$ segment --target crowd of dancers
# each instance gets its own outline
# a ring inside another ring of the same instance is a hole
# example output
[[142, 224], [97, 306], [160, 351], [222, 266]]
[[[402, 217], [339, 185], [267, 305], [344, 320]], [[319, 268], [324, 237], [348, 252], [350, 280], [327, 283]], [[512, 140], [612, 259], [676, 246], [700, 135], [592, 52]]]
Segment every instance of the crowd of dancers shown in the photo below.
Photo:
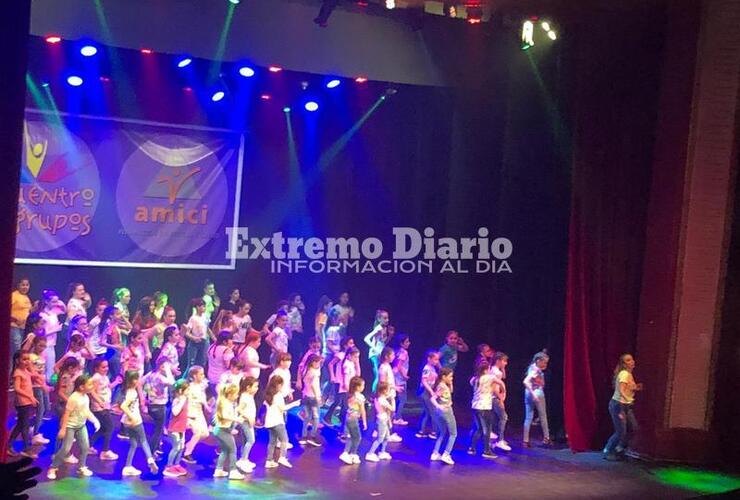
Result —
[[[63, 463], [75, 467], [80, 476], [93, 475], [86, 458], [92, 454], [107, 462], [120, 460], [110, 447], [113, 437], [130, 442], [122, 474], [135, 477], [143, 473], [132, 463], [140, 449], [150, 472], [168, 477], [187, 476], [186, 464], [195, 464], [194, 449], [211, 434], [217, 439], [219, 452], [213, 476], [241, 480], [258, 466], [250, 457], [258, 428], [265, 428], [270, 436], [264, 468], [292, 467], [288, 453], [292, 447], [286, 427], [287, 413], [296, 407], [303, 426], [298, 443], [306, 448], [323, 446], [319, 428], [332, 427], [346, 444], [338, 459], [348, 465], [359, 464], [362, 434], [373, 426], [372, 443], [363, 455], [366, 462], [391, 461], [388, 444], [402, 439], [395, 430], [410, 423], [404, 418], [410, 378], [409, 335], [394, 332], [388, 311], [376, 310], [373, 328], [357, 344], [348, 332], [356, 314], [345, 291], [335, 303], [325, 295], [319, 300], [312, 331], [305, 332], [306, 310], [300, 294], [293, 294], [257, 329], [250, 316], [251, 304], [234, 288], [222, 302], [212, 281], [205, 281], [202, 294], [190, 301], [182, 322], [163, 291], [141, 298], [132, 312], [130, 290], [115, 288], [111, 299], [94, 302], [81, 283], [71, 283], [65, 300], [54, 290], [44, 290], [38, 302], [30, 299], [30, 281], [19, 279], [11, 304], [12, 384], [17, 412], [7, 452], [37, 458], [37, 447], [51, 443], [41, 432], [42, 421], [56, 414], [59, 424], [52, 462], [46, 476], [53, 481]], [[426, 352], [417, 394], [424, 405], [416, 437], [435, 440], [430, 460], [454, 465], [452, 451], [458, 435], [452, 395], [459, 353], [470, 349], [457, 331], [449, 330], [441, 347]], [[504, 437], [507, 423], [507, 355], [484, 344], [477, 347], [470, 406], [474, 417], [467, 453], [495, 460], [494, 450], [512, 451]], [[530, 428], [536, 412], [546, 446], [550, 443], [544, 387], [549, 356], [545, 351], [535, 354], [523, 380], [525, 412], [523, 446], [530, 446]], [[635, 359], [625, 354], [615, 375], [617, 402], [608, 407], [615, 417], [615, 433], [604, 452], [611, 457], [624, 452], [634, 419], [627, 396], [640, 388], [631, 377]], [[373, 373], [363, 376], [360, 364], [360, 348], [366, 349]], [[269, 362], [260, 358], [258, 350], [264, 341], [270, 348]], [[146, 433], [142, 424], [146, 415], [152, 426]], [[14, 446], [18, 437], [23, 440], [19, 451]], [[165, 455], [165, 436], [171, 444]], [[89, 437], [88, 423], [95, 429]]]

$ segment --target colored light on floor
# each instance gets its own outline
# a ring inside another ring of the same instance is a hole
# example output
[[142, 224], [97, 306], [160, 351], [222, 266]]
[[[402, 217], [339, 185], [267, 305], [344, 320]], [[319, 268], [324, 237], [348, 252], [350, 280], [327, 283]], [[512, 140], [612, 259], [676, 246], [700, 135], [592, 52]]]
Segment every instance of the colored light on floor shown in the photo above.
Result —
[[45, 38], [45, 42], [52, 44], [56, 44], [61, 42], [62, 40], [61, 36], [55, 35], [50, 35]]
[[305, 109], [310, 112], [318, 111], [319, 107], [318, 103], [311, 101], [310, 101], [305, 104]]
[[547, 21], [543, 21], [541, 24], [542, 27], [544, 31], [549, 32], [551, 28], [550, 27], [549, 23]]
[[355, 82], [358, 83], [365, 83], [369, 80], [367, 78], [362, 76], [359, 76], [355, 78]]
[[548, 35], [551, 40], [556, 40], [557, 38], [556, 32], [554, 31], [550, 31], [549, 30]]
[[272, 97], [268, 94], [263, 94], [259, 97], [263, 100], [270, 100], [271, 98]]
[[244, 66], [240, 68], [239, 69], [239, 74], [244, 77], [248, 78], [253, 76], [256, 74], [255, 73], [254, 69], [248, 66]]
[[286, 107], [283, 108], [283, 112], [285, 113], [289, 113], [291, 110], [291, 108], [286, 106]]
[[341, 81], [337, 79], [332, 79], [334, 80], [329, 81], [326, 86], [330, 89], [335, 88], [341, 84]]
[[139, 51], [143, 54], [144, 54], [148, 55], [153, 53], [153, 49], [143, 48]]
[[222, 100], [225, 96], [225, 93], [222, 91], [218, 91], [214, 93], [211, 98], [213, 102], [218, 102]]
[[98, 50], [95, 46], [91, 45], [84, 45], [80, 50], [81, 55], [88, 57], [95, 56], [93, 55], [97, 54]]
[[67, 82], [70, 86], [77, 87], [82, 85], [84, 80], [80, 77], [75, 75], [72, 75], [67, 78]]
[[178, 61], [177, 66], [179, 68], [184, 68], [186, 67], [192, 63], [192, 58], [188, 57], [184, 57]]
[[101, 82], [106, 83], [110, 82], [112, 80], [109, 77], [105, 76], [100, 76], [99, 79]]
[[275, 73], [282, 71], [282, 68], [278, 66], [276, 66], [272, 65], [274, 66], [269, 66], [269, 71]]
[[727, 492], [740, 488], [740, 477], [708, 471], [688, 468], [674, 468], [670, 467], [653, 470], [653, 475], [661, 483], [697, 492], [710, 494]]

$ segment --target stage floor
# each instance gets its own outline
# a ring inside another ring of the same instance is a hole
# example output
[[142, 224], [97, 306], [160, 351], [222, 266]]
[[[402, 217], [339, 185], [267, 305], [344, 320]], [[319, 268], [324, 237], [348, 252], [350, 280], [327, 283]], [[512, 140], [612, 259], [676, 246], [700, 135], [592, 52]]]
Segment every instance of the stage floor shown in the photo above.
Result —
[[[295, 468], [263, 469], [268, 434], [260, 429], [250, 458], [260, 466], [243, 481], [211, 478], [216, 457], [214, 438], [210, 438], [196, 448], [197, 465], [186, 465], [190, 473], [187, 478], [171, 479], [146, 473], [139, 478], [122, 478], [121, 470], [128, 444], [114, 437], [113, 448], [121, 457], [118, 462], [104, 462], [90, 456], [88, 464], [96, 475], [84, 479], [69, 475], [65, 466], [61, 468], [58, 481], [47, 481], [45, 474], [50, 461], [51, 445], [46, 447], [37, 462], [44, 470], [40, 483], [31, 493], [31, 499], [72, 499], [77, 500], [147, 498], [183, 499], [188, 498], [241, 498], [255, 496], [266, 498], [397, 498], [462, 499], [507, 498], [517, 499], [632, 498], [691, 498], [702, 494], [722, 492], [740, 487], [740, 478], [685, 468], [649, 466], [635, 461], [612, 463], [603, 460], [600, 453], [573, 454], [567, 449], [520, 448], [518, 439], [511, 439], [512, 453], [499, 453], [500, 458], [492, 460], [466, 455], [467, 429], [461, 427], [453, 457], [457, 463], [452, 466], [428, 461], [434, 441], [413, 437], [415, 427], [400, 430], [404, 442], [389, 445], [393, 461], [347, 466], [338, 460], [342, 444], [331, 429], [322, 430], [326, 443], [323, 447], [303, 450], [296, 440], [288, 455]], [[53, 435], [57, 422], [48, 421], [43, 428], [47, 436]], [[142, 452], [138, 450], [134, 465], [146, 471]], [[289, 427], [292, 441], [298, 429], [296, 419], [292, 418]], [[370, 436], [368, 431], [360, 449], [361, 457], [369, 446]]]

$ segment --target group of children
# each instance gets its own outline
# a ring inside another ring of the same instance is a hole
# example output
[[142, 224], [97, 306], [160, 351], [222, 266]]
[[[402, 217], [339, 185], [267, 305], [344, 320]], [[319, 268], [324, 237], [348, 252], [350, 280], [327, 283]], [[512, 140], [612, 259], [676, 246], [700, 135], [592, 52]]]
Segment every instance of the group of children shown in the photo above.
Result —
[[[56, 314], [64, 305], [53, 292], [45, 292], [42, 308], [47, 314], [26, 317], [26, 334], [14, 359], [13, 381], [17, 412], [9, 449], [19, 434], [24, 439], [21, 454], [36, 458], [33, 446], [50, 442], [39, 431], [53, 399], [59, 422], [55, 452], [46, 477], [54, 480], [62, 463], [75, 464], [81, 477], [93, 474], [86, 464], [88, 455], [98, 455], [101, 460], [119, 460], [110, 447], [117, 421], [121, 420], [118, 438], [130, 441], [122, 476], [137, 476], [143, 473], [132, 464], [139, 447], [143, 451], [149, 471], [155, 475], [163, 465], [165, 478], [188, 475], [183, 464], [196, 464], [193, 454], [197, 445], [212, 434], [216, 438], [219, 453], [213, 476], [241, 480], [257, 466], [250, 458], [258, 426], [270, 433], [265, 468], [293, 467], [286, 454], [291, 447], [286, 427], [288, 411], [299, 406], [303, 422], [299, 443], [304, 446], [322, 447], [319, 430], [323, 426], [335, 427], [346, 444], [338, 459], [347, 464], [359, 464], [362, 432], [368, 430], [368, 405], [376, 423], [372, 442], [364, 457], [369, 463], [392, 459], [387, 445], [402, 440], [393, 427], [405, 426], [404, 409], [408, 394], [410, 338], [404, 334], [395, 335], [387, 311], [377, 310], [373, 329], [364, 338], [373, 372], [370, 402], [366, 399], [359, 350], [346, 328], [354, 315], [345, 293], [336, 306], [322, 297], [316, 319], [316, 336], [312, 337], [294, 372], [289, 345], [297, 328], [295, 314], [300, 298], [280, 304], [278, 312], [267, 321], [261, 332], [251, 327], [248, 308], [232, 293], [233, 308], [215, 306], [212, 283], [206, 283], [204, 298], [192, 300], [188, 323], [178, 327], [174, 309], [165, 304], [158, 318], [142, 319], [144, 309], [153, 316], [159, 301], [146, 299], [133, 321], [128, 319], [129, 290], [116, 289], [116, 305], [101, 304], [89, 323], [84, 308], [85, 295], [77, 289], [64, 310], [77, 309], [63, 329]], [[452, 399], [457, 355], [469, 349], [456, 331], [450, 331], [440, 351], [428, 351], [419, 389], [424, 411], [416, 437], [435, 439], [431, 460], [454, 465], [451, 454], [458, 434]], [[481, 441], [485, 458], [494, 458], [491, 441], [494, 418], [498, 420], [496, 448], [511, 450], [504, 438], [507, 355], [479, 345], [475, 371], [472, 378], [474, 423], [468, 453], [475, 454]], [[534, 410], [538, 412], [547, 444], [549, 440], [543, 389], [548, 356], [538, 352], [524, 380], [526, 395], [525, 446]], [[263, 338], [271, 350], [270, 363], [261, 363], [258, 351]], [[66, 332], [67, 347], [56, 362], [56, 344]], [[165, 458], [162, 441], [166, 434], [171, 445]], [[260, 390], [261, 375], [269, 370], [264, 389]], [[143, 429], [145, 415], [152, 423], [148, 433]], [[93, 425], [95, 433], [88, 437], [87, 422]], [[328, 406], [322, 420], [320, 411]]]

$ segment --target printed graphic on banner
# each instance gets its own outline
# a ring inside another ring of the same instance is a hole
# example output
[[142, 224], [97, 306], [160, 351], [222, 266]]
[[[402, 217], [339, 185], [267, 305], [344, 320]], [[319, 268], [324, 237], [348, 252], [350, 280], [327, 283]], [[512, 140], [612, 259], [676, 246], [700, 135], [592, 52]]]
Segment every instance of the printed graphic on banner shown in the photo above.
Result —
[[241, 172], [242, 137], [235, 132], [73, 116], [61, 116], [28, 111], [26, 120], [17, 230], [16, 263], [30, 263], [142, 267], [233, 268], [234, 261], [222, 252], [228, 245], [225, 229], [237, 222]]

